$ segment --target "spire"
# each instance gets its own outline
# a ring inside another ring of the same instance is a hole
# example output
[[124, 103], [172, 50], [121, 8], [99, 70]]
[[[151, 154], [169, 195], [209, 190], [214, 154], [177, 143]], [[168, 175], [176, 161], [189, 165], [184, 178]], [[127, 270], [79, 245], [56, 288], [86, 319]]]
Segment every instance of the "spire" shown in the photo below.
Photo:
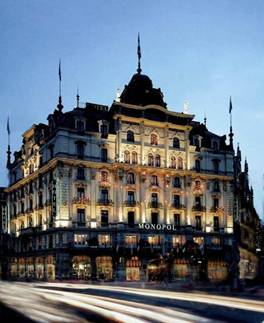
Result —
[[141, 56], [141, 52], [140, 39], [140, 35], [138, 32], [138, 43], [137, 50], [138, 62], [138, 66], [137, 70], [138, 74], [141, 74], [142, 69], [141, 68], [141, 62], [140, 64]]
[[237, 145], [237, 156], [239, 159], [240, 161], [241, 159], [241, 151], [239, 146], [239, 142]]
[[205, 128], [207, 126], [207, 122], [206, 111], [204, 111], [204, 122]]
[[231, 97], [230, 95], [229, 111], [230, 117], [230, 131], [229, 135], [230, 141], [230, 146], [233, 150], [233, 135], [234, 137], [232, 126], [232, 108], [233, 110]]
[[76, 107], [79, 108], [79, 102], [80, 98], [79, 93], [79, 88], [77, 85], [77, 89], [76, 102]]
[[9, 118], [8, 116], [7, 123], [7, 127], [8, 141], [7, 156], [7, 168], [9, 168], [11, 164], [11, 156], [10, 141], [10, 127], [9, 122]]
[[248, 165], [247, 158], [245, 158], [244, 172], [247, 174], [248, 174]]
[[59, 69], [58, 73], [59, 77], [59, 96], [58, 103], [57, 107], [60, 112], [62, 111], [63, 107], [62, 103], [61, 88], [62, 79], [61, 74], [61, 60], [59, 60]]

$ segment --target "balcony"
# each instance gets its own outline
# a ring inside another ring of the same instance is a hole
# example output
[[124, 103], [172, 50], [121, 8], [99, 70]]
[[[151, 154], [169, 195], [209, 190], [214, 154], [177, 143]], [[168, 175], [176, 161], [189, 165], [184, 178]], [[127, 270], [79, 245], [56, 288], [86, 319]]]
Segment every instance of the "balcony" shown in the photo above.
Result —
[[125, 202], [125, 206], [130, 207], [134, 207], [139, 205], [139, 202], [138, 202], [134, 200], [126, 200]]
[[195, 205], [192, 207], [192, 211], [206, 212], [204, 211], [206, 211], [206, 207], [201, 205]]
[[185, 205], [176, 203], [172, 203], [171, 206], [171, 208], [179, 209], [180, 210], [185, 209]]
[[90, 201], [89, 200], [87, 197], [83, 196], [84, 197], [74, 197], [72, 201], [72, 204], [89, 204]]
[[100, 186], [103, 187], [110, 187], [111, 186], [111, 182], [107, 179], [104, 180], [103, 178], [99, 183]]
[[148, 207], [151, 208], [163, 208], [163, 207], [162, 203], [151, 201], [153, 202], [149, 202]]
[[109, 199], [98, 199], [97, 204], [98, 205], [113, 206], [113, 201]]

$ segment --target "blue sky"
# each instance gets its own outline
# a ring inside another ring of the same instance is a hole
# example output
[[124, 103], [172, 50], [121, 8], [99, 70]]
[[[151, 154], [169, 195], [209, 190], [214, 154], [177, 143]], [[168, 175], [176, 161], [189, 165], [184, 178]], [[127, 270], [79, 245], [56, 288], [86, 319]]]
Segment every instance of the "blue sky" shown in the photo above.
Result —
[[10, 115], [11, 139], [12, 150], [18, 149], [21, 143], [21, 134], [34, 123], [45, 122], [47, 117], [54, 109], [57, 102], [58, 88], [58, 60], [62, 58], [63, 98], [65, 112], [75, 105], [76, 88], [79, 83], [81, 102], [89, 101], [110, 105], [115, 97], [116, 88], [122, 89], [136, 70], [136, 49], [137, 33], [141, 32], [142, 58], [142, 71], [150, 76], [155, 86], [161, 88], [170, 109], [177, 111], [182, 111], [184, 101], [190, 101], [190, 113], [196, 114], [196, 120], [202, 121], [206, 112], [209, 129], [219, 134], [228, 134], [229, 124], [228, 106], [230, 94], [233, 101], [233, 125], [235, 134], [234, 141], [240, 143], [243, 157], [248, 156], [250, 179], [255, 191], [255, 200], [257, 209], [262, 216], [263, 195], [262, 180], [264, 172], [261, 159], [264, 154], [263, 132], [264, 110], [264, 98], [263, 94], [264, 82], [264, 2], [255, 0], [169, 1], [134, 1], [88, 0], [82, 1], [52, 0], [26, 0], [6, 1], [0, 0], [0, 34], [1, 38], [0, 65], [0, 101], [1, 107], [0, 166], [2, 170], [0, 174], [0, 185], [7, 185], [5, 168], [6, 158], [5, 154], [7, 141], [6, 128], [6, 118]]

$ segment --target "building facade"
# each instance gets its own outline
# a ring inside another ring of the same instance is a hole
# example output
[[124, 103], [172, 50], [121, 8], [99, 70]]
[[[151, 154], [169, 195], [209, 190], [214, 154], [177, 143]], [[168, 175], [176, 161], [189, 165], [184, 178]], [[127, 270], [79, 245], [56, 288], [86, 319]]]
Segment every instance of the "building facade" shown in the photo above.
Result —
[[221, 282], [235, 278], [237, 265], [234, 246], [234, 166], [233, 134], [231, 130], [228, 144], [225, 136], [219, 136], [209, 131], [205, 124], [193, 120], [194, 115], [170, 110], [164, 101], [161, 90], [154, 88], [149, 77], [141, 74], [141, 66], [110, 107], [98, 104], [88, 103], [83, 107], [79, 107], [79, 96], [76, 108], [64, 113], [61, 96], [57, 108], [48, 117], [48, 124], [35, 124], [23, 134], [23, 143], [21, 149], [14, 153], [14, 160], [10, 161], [10, 150], [8, 154], [9, 186], [6, 190], [8, 207], [8, 231], [14, 238], [14, 251], [10, 257], [9, 272], [12, 279], [66, 279], [145, 280], [154, 278], [153, 269], [163, 263], [167, 265], [170, 279], [184, 279], [190, 276], [194, 279]]

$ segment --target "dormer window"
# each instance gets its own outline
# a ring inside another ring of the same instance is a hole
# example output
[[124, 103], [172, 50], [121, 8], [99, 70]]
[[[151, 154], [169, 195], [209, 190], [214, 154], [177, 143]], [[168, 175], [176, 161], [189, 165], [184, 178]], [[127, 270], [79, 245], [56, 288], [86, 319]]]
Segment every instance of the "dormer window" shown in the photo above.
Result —
[[83, 133], [85, 129], [84, 124], [84, 122], [80, 120], [77, 120], [76, 125], [76, 126], [78, 133]]
[[127, 141], [132, 142], [134, 142], [134, 132], [130, 130], [128, 131], [127, 132]]
[[85, 143], [81, 141], [78, 141], [76, 144], [76, 148], [77, 158], [79, 159], [83, 159], [84, 157], [84, 149]]
[[215, 153], [216, 152], [219, 150], [219, 145], [217, 141], [213, 141], [212, 143], [212, 147]]
[[100, 127], [101, 138], [107, 138], [108, 136], [108, 128], [106, 124], [102, 124]]
[[151, 134], [151, 145], [158, 145], [158, 138], [156, 134]]
[[174, 137], [173, 140], [173, 148], [180, 148], [180, 142], [178, 138], [176, 137]]

